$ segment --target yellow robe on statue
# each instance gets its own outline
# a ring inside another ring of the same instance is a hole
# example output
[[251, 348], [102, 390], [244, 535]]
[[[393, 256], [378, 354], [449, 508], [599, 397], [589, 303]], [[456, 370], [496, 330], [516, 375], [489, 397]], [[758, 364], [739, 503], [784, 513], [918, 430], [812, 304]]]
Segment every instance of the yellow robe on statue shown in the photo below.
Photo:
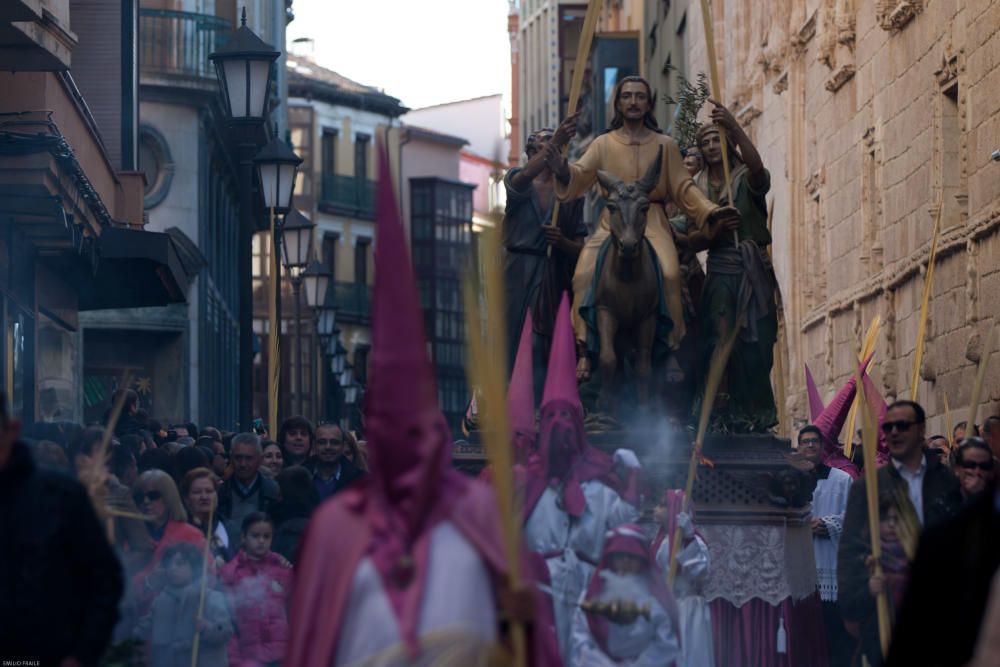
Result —
[[[658, 151], [664, 152], [659, 181], [648, 197], [653, 204], [648, 209], [645, 236], [656, 253], [663, 276], [667, 310], [673, 322], [669, 342], [672, 349], [678, 345], [685, 332], [681, 291], [681, 280], [678, 256], [663, 205], [665, 201], [672, 200], [694, 223], [694, 228], [704, 228], [707, 216], [717, 207], [697, 188], [684, 165], [676, 142], [667, 135], [652, 133], [636, 144], [621, 130], [612, 130], [596, 138], [579, 160], [570, 165], [571, 180], [565, 186], [556, 178], [556, 194], [560, 201], [567, 201], [584, 195], [595, 183], [598, 169], [607, 172], [627, 183], [642, 178], [655, 160]], [[586, 324], [579, 315], [579, 308], [587, 291], [591, 289], [598, 254], [601, 246], [609, 234], [608, 213], [606, 208], [601, 215], [598, 227], [586, 243], [578, 259], [573, 279], [574, 300], [572, 316], [577, 341], [586, 341]], [[606, 197], [607, 193], [601, 188], [601, 194]]]

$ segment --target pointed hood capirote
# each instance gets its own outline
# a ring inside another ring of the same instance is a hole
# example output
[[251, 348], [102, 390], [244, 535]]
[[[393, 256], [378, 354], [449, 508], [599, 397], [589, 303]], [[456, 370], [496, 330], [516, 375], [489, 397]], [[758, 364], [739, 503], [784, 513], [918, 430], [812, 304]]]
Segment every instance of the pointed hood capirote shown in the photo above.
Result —
[[612, 458], [588, 444], [584, 429], [584, 412], [577, 388], [575, 343], [570, 317], [569, 296], [564, 292], [554, 326], [545, 386], [541, 407], [537, 454], [529, 459], [524, 509], [526, 521], [547, 485], [561, 486], [562, 505], [571, 516], [582, 517], [586, 504], [581, 483], [593, 479], [599, 479], [618, 491], [622, 483], [612, 475]]
[[[391, 607], [399, 636], [411, 657], [421, 654], [420, 625], [434, 527], [449, 521], [478, 553], [495, 583], [507, 581], [508, 571], [495, 498], [489, 486], [469, 478], [451, 467], [451, 436], [439, 407], [434, 372], [427, 354], [422, 313], [391, 179], [388, 154], [383, 144], [380, 148], [377, 212], [372, 353], [365, 413], [365, 427], [369, 450], [370, 474], [321, 505], [313, 514], [300, 547], [290, 608], [290, 639], [284, 663], [298, 667], [326, 667], [334, 661], [344, 625], [352, 612], [349, 602], [358, 569], [366, 558], [372, 562]], [[554, 637], [543, 609], [537, 631], [529, 628], [530, 667], [559, 664]]]
[[824, 405], [820, 394], [808, 364], [805, 364], [805, 376], [810, 412], [810, 420], [814, 422], [824, 410]]
[[535, 444], [537, 431], [535, 416], [532, 347], [533, 323], [530, 308], [526, 315], [507, 392], [508, 414], [514, 450], [514, 463], [524, 463]]

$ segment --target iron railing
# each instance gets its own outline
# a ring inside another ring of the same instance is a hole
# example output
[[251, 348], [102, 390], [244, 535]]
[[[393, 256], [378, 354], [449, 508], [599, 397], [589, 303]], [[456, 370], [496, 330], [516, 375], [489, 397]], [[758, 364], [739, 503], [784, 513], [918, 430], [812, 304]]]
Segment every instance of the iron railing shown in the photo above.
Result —
[[369, 322], [371, 307], [371, 286], [363, 283], [337, 281], [332, 284], [334, 305], [337, 309], [337, 321], [365, 324]]
[[321, 202], [342, 211], [347, 214], [365, 218], [373, 218], [375, 211], [375, 182], [366, 179], [330, 173], [324, 173], [322, 179], [322, 191]]
[[181, 11], [141, 8], [139, 16], [139, 55], [140, 73], [147, 76], [166, 76], [197, 80], [204, 79], [215, 80], [214, 66], [209, 60], [209, 55], [223, 45], [231, 28], [229, 21], [215, 16]]

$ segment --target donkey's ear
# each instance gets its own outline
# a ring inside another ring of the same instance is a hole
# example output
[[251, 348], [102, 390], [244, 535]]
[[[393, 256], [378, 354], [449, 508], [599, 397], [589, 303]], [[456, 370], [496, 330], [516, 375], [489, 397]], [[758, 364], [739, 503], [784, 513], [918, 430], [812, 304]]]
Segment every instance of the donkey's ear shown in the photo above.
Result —
[[636, 187], [647, 195], [654, 190], [659, 180], [663, 157], [663, 148], [661, 146], [657, 153], [657, 157], [647, 171], [643, 178], [636, 183]]
[[622, 181], [609, 172], [602, 170], [598, 170], [596, 176], [599, 183], [609, 194], [614, 192], [622, 183]]

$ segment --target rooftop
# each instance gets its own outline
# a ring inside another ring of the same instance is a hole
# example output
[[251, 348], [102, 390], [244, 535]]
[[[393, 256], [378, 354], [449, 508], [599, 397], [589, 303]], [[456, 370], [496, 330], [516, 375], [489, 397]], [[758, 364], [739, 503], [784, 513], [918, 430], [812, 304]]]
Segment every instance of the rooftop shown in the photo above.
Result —
[[287, 54], [287, 67], [290, 97], [303, 97], [375, 112], [384, 114], [391, 117], [397, 117], [410, 110], [401, 104], [399, 99], [388, 95], [378, 88], [361, 84], [318, 64], [310, 58], [298, 55]]

